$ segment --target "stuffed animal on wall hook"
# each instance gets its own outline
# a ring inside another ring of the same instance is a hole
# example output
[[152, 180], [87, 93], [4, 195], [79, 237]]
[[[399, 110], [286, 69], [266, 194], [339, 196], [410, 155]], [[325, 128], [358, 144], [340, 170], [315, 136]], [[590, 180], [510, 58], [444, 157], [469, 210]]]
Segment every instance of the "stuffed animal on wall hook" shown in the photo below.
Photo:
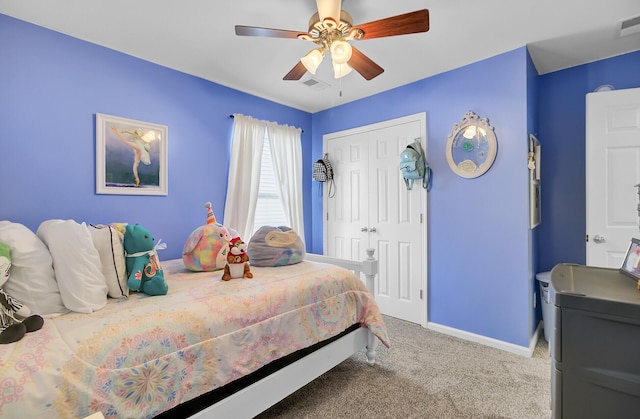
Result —
[[229, 252], [227, 258], [227, 264], [225, 265], [224, 272], [221, 279], [224, 281], [228, 281], [233, 278], [253, 278], [253, 275], [250, 271], [250, 267], [248, 263], [249, 259], [250, 259], [247, 253], [247, 244], [239, 237], [231, 239]]
[[31, 310], [19, 301], [9, 295], [1, 288], [9, 279], [11, 263], [10, 250], [8, 245], [0, 242], [0, 344], [6, 344], [18, 341], [24, 337], [26, 333], [35, 331], [41, 329], [44, 323], [43, 317], [35, 314], [31, 316]]

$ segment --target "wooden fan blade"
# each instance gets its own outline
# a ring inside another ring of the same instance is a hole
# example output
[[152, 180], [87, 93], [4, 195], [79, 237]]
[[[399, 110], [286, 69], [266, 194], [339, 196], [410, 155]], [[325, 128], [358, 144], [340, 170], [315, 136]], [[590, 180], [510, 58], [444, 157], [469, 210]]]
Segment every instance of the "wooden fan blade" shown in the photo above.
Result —
[[301, 61], [297, 61], [299, 62], [283, 77], [283, 80], [299, 80], [307, 71], [306, 67], [303, 65]]
[[277, 29], [248, 26], [236, 25], [235, 30], [236, 35], [243, 36], [273, 37], [278, 38], [284, 38], [297, 39], [299, 35], [304, 35], [308, 34], [305, 32]]
[[367, 80], [371, 80], [384, 72], [384, 69], [382, 68], [356, 48], [352, 46], [352, 56], [348, 62], [348, 66], [349, 65]]
[[409, 34], [429, 31], [429, 11], [426, 9], [416, 11], [367, 23], [355, 26], [355, 29], [359, 29], [363, 31], [364, 35], [361, 39], [371, 39], [392, 36]]

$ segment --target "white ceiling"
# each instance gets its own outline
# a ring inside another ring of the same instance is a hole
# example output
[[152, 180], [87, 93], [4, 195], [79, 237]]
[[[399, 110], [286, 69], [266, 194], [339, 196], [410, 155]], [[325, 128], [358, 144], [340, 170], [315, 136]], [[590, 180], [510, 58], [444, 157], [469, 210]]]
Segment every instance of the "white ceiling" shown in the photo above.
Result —
[[[299, 81], [283, 81], [283, 77], [315, 44], [294, 39], [238, 37], [233, 29], [235, 24], [301, 31], [307, 31], [309, 17], [317, 10], [315, 0], [181, 0], [0, 0], [0, 13], [20, 19], [155, 63], [308, 112], [316, 112], [428, 77], [527, 45], [540, 75], [640, 49], [640, 34], [619, 37], [620, 21], [640, 15], [640, 0], [343, 0], [342, 7], [353, 16], [354, 25], [426, 8], [430, 11], [430, 30], [425, 33], [351, 42], [386, 71], [369, 82], [354, 72], [339, 80], [333, 79], [330, 63], [324, 62], [314, 77], [309, 72]], [[323, 90], [309, 87], [302, 83], [311, 76], [327, 85]]]

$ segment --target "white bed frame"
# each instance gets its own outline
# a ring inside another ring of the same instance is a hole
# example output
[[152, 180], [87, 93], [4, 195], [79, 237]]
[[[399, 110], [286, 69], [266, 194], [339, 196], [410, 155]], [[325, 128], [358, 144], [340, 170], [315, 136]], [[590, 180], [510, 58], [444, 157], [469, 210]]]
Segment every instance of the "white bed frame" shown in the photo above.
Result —
[[[368, 363], [374, 365], [376, 356], [377, 339], [367, 328], [360, 328], [340, 338], [280, 370], [191, 416], [192, 419], [208, 419], [232, 417], [237, 418], [252, 418], [270, 407], [342, 362], [354, 354], [360, 352], [366, 353]], [[357, 262], [339, 259], [313, 254], [306, 254], [305, 260], [327, 263], [341, 266], [353, 271], [360, 277], [361, 272], [365, 277], [367, 286], [371, 293], [375, 296], [375, 280], [378, 270], [378, 261], [373, 257], [374, 249], [367, 249], [367, 259], [361, 262]]]

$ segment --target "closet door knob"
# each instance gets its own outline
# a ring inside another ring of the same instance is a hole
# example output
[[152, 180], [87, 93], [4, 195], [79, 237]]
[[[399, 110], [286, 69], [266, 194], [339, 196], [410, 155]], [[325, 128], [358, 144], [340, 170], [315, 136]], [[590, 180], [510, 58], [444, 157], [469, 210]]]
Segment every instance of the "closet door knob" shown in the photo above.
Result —
[[361, 232], [367, 232], [368, 230], [368, 229], [366, 226], [361, 228]]
[[371, 228], [370, 228], [367, 230], [371, 233], [375, 233], [377, 231], [375, 227]]

